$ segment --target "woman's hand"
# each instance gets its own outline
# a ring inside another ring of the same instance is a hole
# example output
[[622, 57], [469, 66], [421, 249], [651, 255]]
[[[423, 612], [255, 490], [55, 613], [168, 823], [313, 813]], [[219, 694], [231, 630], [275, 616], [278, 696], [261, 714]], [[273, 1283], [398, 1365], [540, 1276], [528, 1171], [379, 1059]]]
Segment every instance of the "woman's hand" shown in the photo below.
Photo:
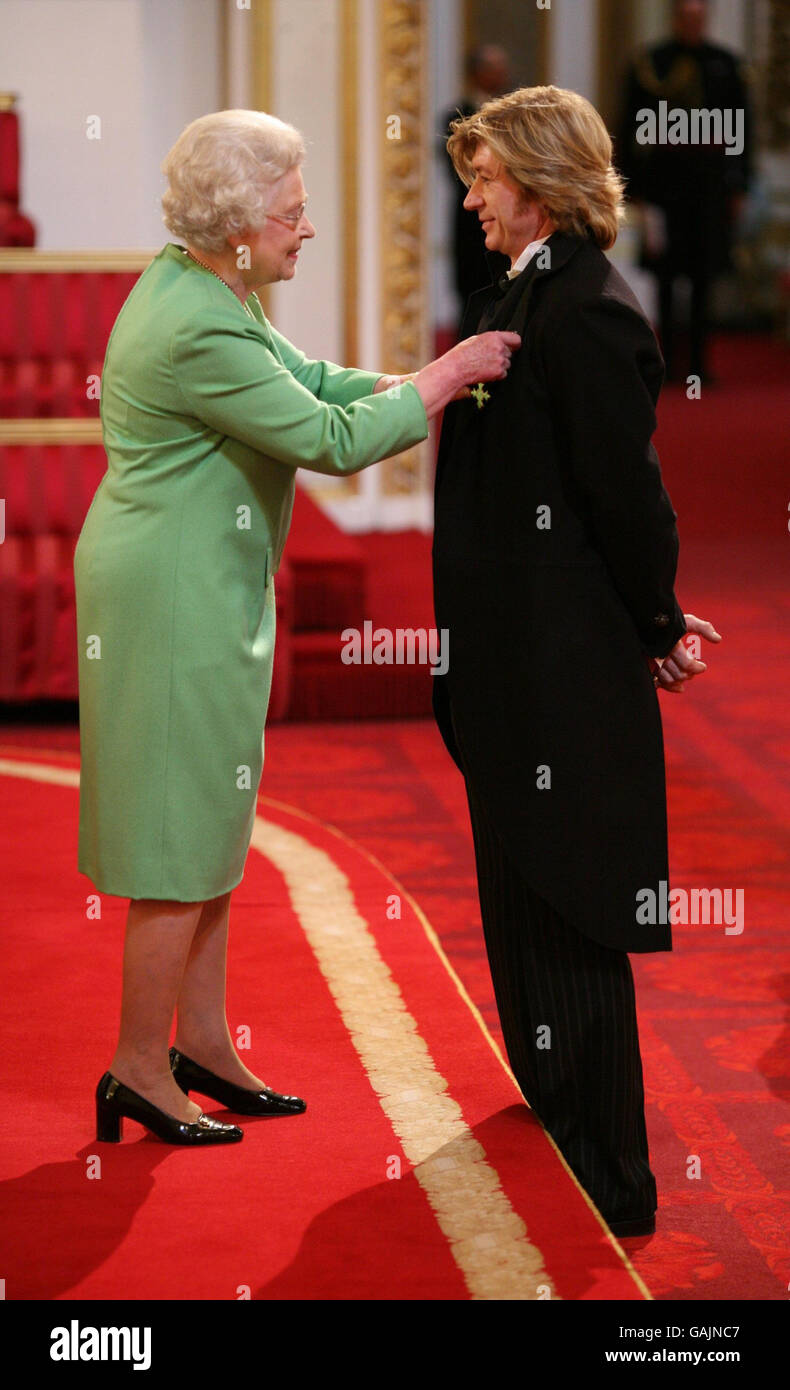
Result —
[[505, 378], [509, 369], [512, 352], [520, 348], [521, 340], [519, 334], [498, 330], [494, 330], [468, 338], [457, 344], [441, 357], [430, 363], [412, 379], [422, 399], [428, 419], [432, 418], [451, 400], [470, 394], [467, 388], [475, 383]]
[[517, 350], [521, 344], [520, 334], [503, 331], [490, 331], [468, 338], [457, 344], [445, 354], [445, 359], [450, 359], [459, 374], [459, 387], [480, 382], [505, 378], [509, 369], [512, 351]]
[[657, 689], [664, 689], [671, 693], [682, 693], [686, 682], [707, 669], [706, 664], [693, 657], [684, 644], [684, 638], [689, 634], [697, 634], [712, 642], [717, 643], [721, 641], [721, 636], [709, 621], [698, 619], [694, 614], [683, 614], [688, 632], [678, 641], [665, 658], [651, 658], [651, 668]]

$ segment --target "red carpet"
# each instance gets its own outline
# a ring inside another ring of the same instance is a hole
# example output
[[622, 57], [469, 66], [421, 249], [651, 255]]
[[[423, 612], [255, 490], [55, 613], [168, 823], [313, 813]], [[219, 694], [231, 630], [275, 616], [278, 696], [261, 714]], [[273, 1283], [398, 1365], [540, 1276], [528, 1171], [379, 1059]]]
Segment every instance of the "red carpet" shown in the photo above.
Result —
[[[15, 1118], [2, 1146], [3, 1262], [7, 1299], [236, 1299], [246, 1290], [255, 1299], [643, 1299], [645, 1290], [519, 1095], [404, 891], [369, 855], [315, 821], [262, 801], [264, 856], [253, 848], [232, 912], [231, 1029], [251, 1028], [251, 1061], [270, 1083], [308, 1098], [305, 1115], [271, 1122], [246, 1120], [242, 1145], [193, 1153], [164, 1145], [127, 1120], [121, 1146], [95, 1144], [91, 1092], [113, 1048], [119, 997], [124, 902], [106, 897], [101, 921], [85, 920], [86, 884], [75, 871], [77, 790], [25, 779], [6, 761], [0, 771], [10, 832], [2, 843], [4, 881], [9, 884], [4, 946], [9, 988], [3, 1026], [11, 1066], [6, 1111]], [[74, 756], [54, 754], [26, 766], [51, 779], [76, 767]], [[339, 780], [349, 773], [346, 740], [322, 758]], [[398, 919], [386, 915], [393, 893], [402, 901]]]
[[[250, 1125], [240, 1153], [255, 1155], [242, 1178], [233, 1151], [201, 1154], [203, 1184], [186, 1192], [182, 1176], [194, 1158], [131, 1133], [105, 1160], [102, 1183], [86, 1178], [86, 1155], [94, 1152], [90, 1089], [115, 1045], [123, 905], [107, 899], [103, 924], [85, 921], [86, 881], [76, 874], [76, 791], [0, 777], [4, 800], [5, 938], [10, 969], [6, 1021], [15, 1071], [7, 1113], [20, 1117], [25, 1133], [5, 1144], [6, 1298], [85, 1296], [225, 1297], [247, 1284], [255, 1297], [339, 1297], [469, 1298], [471, 1274], [458, 1264], [464, 1239], [447, 1235], [406, 1152], [400, 1114], [327, 983], [275, 869], [254, 849], [234, 902], [230, 992], [231, 1022], [253, 1026], [252, 1062], [268, 1079], [307, 1096], [311, 1108], [303, 1118]], [[745, 930], [727, 936], [722, 926], [676, 926], [672, 954], [634, 958], [651, 1154], [660, 1196], [656, 1236], [627, 1243], [629, 1259], [654, 1299], [778, 1300], [790, 1287], [788, 1159], [788, 883], [790, 626], [787, 581], [787, 349], [776, 344], [735, 340], [718, 342], [712, 365], [725, 384], [691, 403], [677, 387], [662, 395], [657, 446], [679, 520], [682, 548], [678, 593], [684, 608], [714, 621], [725, 641], [704, 651], [710, 669], [683, 696], [662, 698], [667, 748], [672, 886], [741, 888], [745, 896]], [[418, 902], [492, 1037], [501, 1042], [482, 940], [463, 787], [430, 721], [272, 726], [261, 792], [337, 827], [362, 848], [358, 852], [309, 822], [309, 842], [330, 851], [353, 887], [354, 901], [449, 1094], [562, 1298], [644, 1297], [534, 1124], [414, 914], [385, 918], [391, 883], [365, 857], [373, 854]], [[358, 539], [373, 559], [381, 623], [425, 623], [430, 593], [429, 538]], [[0, 758], [34, 757], [75, 768], [76, 729], [17, 727], [0, 731]], [[261, 812], [285, 827], [306, 826], [264, 803]], [[391, 540], [410, 546], [408, 567], [395, 565]], [[400, 1154], [403, 1177], [388, 1180], [385, 1164]], [[532, 1273], [517, 1296], [535, 1296]], [[453, 1158], [442, 1139], [430, 1152]], [[382, 668], [395, 684], [404, 668]]]

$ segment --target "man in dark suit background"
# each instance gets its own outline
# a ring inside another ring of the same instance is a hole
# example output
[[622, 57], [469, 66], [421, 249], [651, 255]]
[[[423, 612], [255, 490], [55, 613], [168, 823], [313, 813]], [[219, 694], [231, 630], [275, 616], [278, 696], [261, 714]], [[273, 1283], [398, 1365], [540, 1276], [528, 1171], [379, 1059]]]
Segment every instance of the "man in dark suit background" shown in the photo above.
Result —
[[[643, 210], [642, 264], [655, 273], [658, 281], [661, 346], [669, 377], [685, 377], [678, 369], [676, 283], [682, 275], [690, 280], [688, 371], [710, 382], [707, 355], [709, 297], [716, 278], [732, 267], [733, 230], [750, 184], [752, 169], [752, 120], [749, 93], [743, 66], [736, 54], [707, 40], [708, 0], [674, 0], [672, 7], [672, 37], [638, 53], [628, 69], [616, 155], [618, 167], [627, 179], [629, 198]], [[702, 143], [639, 143], [640, 112], [658, 112], [662, 101], [670, 109], [718, 111], [742, 114], [742, 149], [709, 139]], [[662, 225], [657, 228], [656, 209]]]
[[490, 277], [485, 258], [485, 247], [477, 217], [464, 207], [465, 190], [447, 154], [446, 143], [454, 119], [471, 115], [486, 101], [507, 91], [511, 87], [510, 69], [506, 50], [497, 44], [485, 44], [468, 53], [465, 62], [466, 90], [459, 106], [445, 113], [443, 122], [445, 133], [440, 142], [440, 154], [453, 186], [452, 229], [451, 241], [455, 287], [458, 293], [462, 310], [469, 296], [478, 289], [487, 285]]
[[705, 667], [681, 641], [686, 631], [721, 640], [710, 624], [680, 610], [673, 590], [678, 548], [675, 517], [651, 442], [663, 367], [653, 331], [628, 286], [602, 252], [615, 241], [622, 202], [622, 182], [611, 166], [611, 140], [598, 114], [583, 97], [554, 87], [523, 88], [488, 103], [458, 126], [447, 148], [468, 189], [466, 206], [478, 214], [496, 284], [470, 297], [460, 337], [495, 327], [522, 335], [508, 376], [446, 407], [437, 466], [433, 563], [436, 625], [449, 631], [449, 670], [434, 680], [434, 711], [446, 745], [465, 778], [474, 838], [482, 921], [497, 1004], [511, 1066], [524, 1095], [616, 1235], [654, 1230], [657, 1195], [649, 1160], [630, 952], [671, 950], [669, 925], [637, 921], [638, 893], [668, 880], [664, 757], [657, 688], [677, 693]]

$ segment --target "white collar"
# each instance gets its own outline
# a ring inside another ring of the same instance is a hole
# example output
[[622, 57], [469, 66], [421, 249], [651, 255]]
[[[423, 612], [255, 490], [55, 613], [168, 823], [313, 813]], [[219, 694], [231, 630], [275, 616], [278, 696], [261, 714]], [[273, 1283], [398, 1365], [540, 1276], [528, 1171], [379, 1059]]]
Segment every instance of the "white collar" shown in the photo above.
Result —
[[533, 241], [527, 245], [507, 273], [508, 279], [513, 278], [525, 268], [528, 262], [538, 249], [548, 238], [548, 235]]

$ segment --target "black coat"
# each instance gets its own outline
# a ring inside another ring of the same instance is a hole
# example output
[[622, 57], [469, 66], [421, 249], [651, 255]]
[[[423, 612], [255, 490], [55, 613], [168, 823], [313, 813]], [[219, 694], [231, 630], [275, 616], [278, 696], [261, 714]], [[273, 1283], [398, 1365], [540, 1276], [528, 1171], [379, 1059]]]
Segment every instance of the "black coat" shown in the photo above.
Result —
[[[674, 513], [651, 441], [664, 366], [653, 331], [624, 279], [591, 240], [553, 233], [550, 268], [533, 259], [503, 293], [491, 327], [512, 329], [523, 336], [506, 379], [487, 384], [488, 402], [455, 401], [445, 409], [437, 467], [433, 556], [436, 625], [449, 631], [449, 668], [433, 680], [435, 714], [447, 748], [481, 797], [510, 855], [537, 892], [581, 931], [606, 946], [637, 952], [671, 950], [670, 926], [638, 924], [636, 892], [668, 880], [665, 775], [660, 712], [647, 656], [664, 656], [684, 633], [686, 624], [673, 592], [678, 546]], [[493, 286], [470, 297], [461, 338], [476, 332], [481, 312], [498, 290]], [[508, 263], [491, 256], [492, 268]]]

